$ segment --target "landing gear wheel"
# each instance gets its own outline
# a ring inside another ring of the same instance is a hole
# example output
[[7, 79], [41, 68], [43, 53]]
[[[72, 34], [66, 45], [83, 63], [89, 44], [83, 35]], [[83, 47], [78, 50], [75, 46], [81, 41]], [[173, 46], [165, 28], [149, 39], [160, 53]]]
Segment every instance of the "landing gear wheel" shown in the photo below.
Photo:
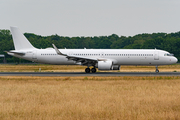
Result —
[[85, 71], [86, 73], [90, 73], [90, 68], [86, 68]]
[[96, 68], [93, 68], [91, 69], [92, 73], [96, 73]]
[[159, 73], [159, 70], [158, 69], [154, 72]]
[[158, 73], [159, 73], [158, 66], [156, 66], [156, 68], [155, 72]]

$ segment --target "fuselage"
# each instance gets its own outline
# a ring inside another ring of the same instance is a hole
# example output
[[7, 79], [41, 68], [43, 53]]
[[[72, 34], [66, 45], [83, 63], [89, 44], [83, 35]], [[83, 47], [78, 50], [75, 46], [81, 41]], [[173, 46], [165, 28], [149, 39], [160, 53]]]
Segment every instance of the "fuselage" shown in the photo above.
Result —
[[[177, 58], [168, 52], [163, 50], [151, 49], [58, 49], [64, 54], [77, 56], [90, 58], [105, 59], [109, 61], [112, 61], [113, 65], [154, 65], [166, 65], [173, 64], [177, 62]], [[66, 56], [58, 55], [55, 50], [56, 49], [50, 48], [46, 48], [48, 49], [33, 49], [19, 50], [19, 52], [23, 52], [25, 53], [24, 55], [20, 55], [12, 53], [8, 53], [8, 54], [13, 56], [31, 61], [48, 64], [67, 65], [73, 65], [80, 64], [78, 63], [80, 62], [67, 59]]]
[[[42, 49], [38, 49], [33, 46], [32, 45], [28, 40], [20, 31], [17, 27], [10, 27], [13, 39], [15, 50], [12, 50], [7, 52], [8, 54], [13, 56], [31, 61], [48, 64], [65, 65], [83, 65], [88, 67], [85, 70], [86, 73], [90, 73], [90, 72], [94, 73], [96, 72], [96, 68], [98, 68], [98, 70], [120, 70], [120, 66], [123, 65], [147, 65], [152, 66], [150, 65], [156, 66], [156, 70], [155, 72], [159, 73], [158, 66], [161, 65], [166, 65], [173, 64], [177, 62], [177, 58], [168, 52], [163, 50], [151, 49], [59, 49], [53, 44], [52, 43], [53, 48]], [[93, 65], [93, 68], [88, 68]]]

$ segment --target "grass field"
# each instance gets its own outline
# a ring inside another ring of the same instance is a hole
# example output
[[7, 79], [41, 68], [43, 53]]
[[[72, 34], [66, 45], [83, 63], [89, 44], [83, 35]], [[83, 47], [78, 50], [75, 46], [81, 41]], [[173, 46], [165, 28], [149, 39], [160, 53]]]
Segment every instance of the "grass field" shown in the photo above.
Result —
[[0, 77], [0, 119], [3, 120], [57, 120], [61, 119], [66, 120], [93, 120], [109, 119], [116, 120], [180, 120], [180, 77], [120, 77], [20, 77], [16, 77], [10, 76], [8, 77]]
[[[41, 70], [41, 72], [84, 72], [86, 67], [87, 66], [82, 66], [74, 65], [70, 66], [64, 65], [47, 65], [37, 64], [21, 65], [23, 64], [17, 65], [1, 64], [0, 65], [0, 72], [38, 72], [40, 68]], [[155, 66], [121, 66], [121, 70], [117, 72], [155, 72]], [[159, 66], [160, 73], [161, 72], [180, 72], [180, 64], [177, 64], [173, 65]], [[112, 71], [107, 71], [110, 72], [114, 72]]]

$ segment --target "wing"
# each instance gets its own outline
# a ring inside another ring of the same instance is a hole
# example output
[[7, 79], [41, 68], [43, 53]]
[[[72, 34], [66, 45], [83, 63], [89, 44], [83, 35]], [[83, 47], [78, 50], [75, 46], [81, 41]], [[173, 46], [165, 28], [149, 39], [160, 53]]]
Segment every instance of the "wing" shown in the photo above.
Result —
[[58, 55], [67, 56], [65, 57], [69, 60], [77, 61], [75, 62], [77, 63], [81, 62], [81, 65], [90, 65], [94, 66], [98, 61], [106, 61], [106, 59], [91, 58], [87, 57], [80, 56], [70, 55], [64, 54], [58, 50], [56, 46], [53, 44], [52, 44], [55, 50]]

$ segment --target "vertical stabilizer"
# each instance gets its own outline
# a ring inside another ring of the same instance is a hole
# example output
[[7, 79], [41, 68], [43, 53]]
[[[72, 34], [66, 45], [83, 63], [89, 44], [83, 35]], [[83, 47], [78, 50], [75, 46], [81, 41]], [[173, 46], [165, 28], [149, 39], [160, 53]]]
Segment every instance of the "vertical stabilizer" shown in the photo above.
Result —
[[30, 49], [35, 49], [32, 45], [27, 39], [20, 31], [17, 27], [10, 27], [11, 32], [13, 39], [15, 50]]

